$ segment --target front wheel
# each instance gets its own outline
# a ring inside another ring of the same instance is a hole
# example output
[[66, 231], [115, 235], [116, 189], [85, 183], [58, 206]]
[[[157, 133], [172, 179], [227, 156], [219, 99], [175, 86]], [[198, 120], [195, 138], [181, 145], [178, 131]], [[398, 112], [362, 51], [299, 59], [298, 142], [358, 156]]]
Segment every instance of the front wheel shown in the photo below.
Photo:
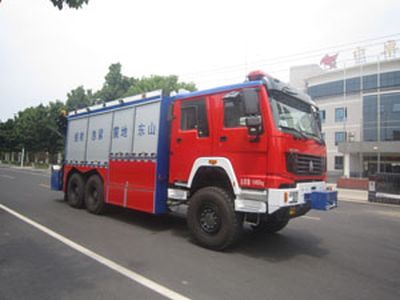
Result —
[[101, 214], [105, 211], [106, 204], [104, 201], [104, 191], [103, 182], [99, 175], [92, 175], [88, 180], [86, 184], [85, 193], [85, 204], [88, 211], [94, 214]]
[[241, 217], [234, 211], [233, 198], [224, 190], [217, 187], [205, 187], [196, 192], [190, 200], [187, 216], [187, 223], [194, 240], [199, 244], [204, 247], [215, 250], [222, 250], [232, 245], [239, 238], [242, 227]]

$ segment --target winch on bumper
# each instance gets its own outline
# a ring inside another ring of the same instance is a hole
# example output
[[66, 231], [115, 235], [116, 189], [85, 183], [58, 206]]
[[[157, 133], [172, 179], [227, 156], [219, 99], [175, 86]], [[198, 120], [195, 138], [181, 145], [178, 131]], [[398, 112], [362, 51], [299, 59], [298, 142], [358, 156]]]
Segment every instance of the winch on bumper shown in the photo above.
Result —
[[256, 213], [260, 214], [265, 213], [271, 214], [282, 208], [291, 208], [290, 212], [292, 216], [298, 216], [306, 213], [309, 209], [328, 210], [337, 207], [337, 192], [335, 191], [327, 190], [325, 182], [308, 182], [304, 183], [298, 183], [295, 188], [280, 189], [254, 190], [242, 190], [235, 200], [235, 210], [241, 212]]

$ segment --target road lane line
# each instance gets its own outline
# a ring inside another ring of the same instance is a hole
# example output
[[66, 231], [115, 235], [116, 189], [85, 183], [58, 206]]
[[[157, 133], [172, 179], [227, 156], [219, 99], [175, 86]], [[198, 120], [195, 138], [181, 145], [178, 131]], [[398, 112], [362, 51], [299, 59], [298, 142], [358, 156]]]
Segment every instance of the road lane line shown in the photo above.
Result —
[[49, 189], [50, 189], [50, 185], [42, 183], [40, 184], [39, 185], [39, 186]]
[[131, 270], [124, 267], [105, 257], [100, 255], [81, 245], [69, 239], [46, 227], [36, 222], [13, 210], [2, 204], [0, 204], [0, 208], [21, 220], [72, 248], [79, 252], [128, 278], [154, 291], [167, 298], [175, 300], [188, 300], [190, 299], [151, 280]]
[[320, 221], [321, 220], [320, 217], [305, 216], [301, 216], [301, 218], [313, 220], [317, 220]]
[[0, 174], [0, 176], [6, 178], [11, 179], [15, 179], [15, 177], [3, 174]]

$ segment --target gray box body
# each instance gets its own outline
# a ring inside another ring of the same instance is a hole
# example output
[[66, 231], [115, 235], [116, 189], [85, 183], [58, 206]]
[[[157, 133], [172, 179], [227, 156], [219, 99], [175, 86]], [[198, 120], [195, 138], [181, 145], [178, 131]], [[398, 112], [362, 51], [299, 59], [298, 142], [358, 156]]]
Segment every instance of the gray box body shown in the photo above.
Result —
[[131, 97], [116, 101], [109, 102], [104, 105], [100, 105], [94, 106], [71, 113], [68, 117], [68, 129], [66, 145], [66, 155], [65, 159], [67, 164], [104, 164], [108, 162], [110, 154], [117, 155], [127, 155], [149, 157], [157, 157], [157, 144], [160, 125], [159, 123], [160, 119], [161, 91], [155, 92], [147, 93], [146, 98], [141, 95]]

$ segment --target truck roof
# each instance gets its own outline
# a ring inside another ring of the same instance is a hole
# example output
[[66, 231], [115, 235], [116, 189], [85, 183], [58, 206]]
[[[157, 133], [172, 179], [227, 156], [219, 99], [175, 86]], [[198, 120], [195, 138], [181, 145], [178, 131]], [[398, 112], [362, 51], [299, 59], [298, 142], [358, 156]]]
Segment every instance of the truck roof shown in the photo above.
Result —
[[222, 92], [241, 88], [252, 87], [260, 85], [264, 84], [263, 83], [262, 81], [247, 81], [247, 82], [219, 87], [215, 88], [198, 91], [180, 94], [178, 94], [172, 97], [174, 99], [181, 99], [197, 97], [206, 95], [211, 94], [219, 93]]
[[[142, 103], [162, 98], [162, 90], [158, 90], [150, 92], [118, 99], [100, 104], [94, 105], [88, 107], [73, 111], [68, 114], [68, 120], [86, 115], [111, 110], [117, 109], [134, 104]], [[204, 90], [186, 93], [181, 93], [170, 97], [172, 101], [177, 100], [204, 96], [242, 88], [259, 86], [266, 83], [262, 80], [256, 80], [254, 81], [247, 81], [242, 83], [218, 87]], [[297, 96], [299, 99], [310, 104], [315, 105], [315, 104], [308, 95], [302, 93], [296, 90]], [[280, 89], [290, 87], [279, 81], [277, 81], [278, 83], [271, 81], [274, 83], [272, 88], [279, 88]]]
[[[162, 90], [154, 91], [128, 97], [118, 99], [100, 104], [89, 106], [88, 107], [73, 111], [68, 114], [68, 119], [72, 119], [86, 115], [114, 109], [117, 109], [134, 104], [151, 101], [162, 97]], [[211, 94], [247, 87], [253, 87], [262, 84], [262, 81], [251, 81], [243, 83], [223, 86], [215, 88], [192, 92], [178, 94], [171, 97], [172, 100], [191, 98]]]
[[89, 106], [88, 107], [73, 111], [68, 114], [68, 119], [79, 117], [83, 116], [88, 114], [97, 113], [114, 109], [117, 109], [134, 104], [137, 104], [147, 102], [158, 99], [162, 98], [162, 90], [158, 90], [149, 92], [127, 97], [122, 98], [100, 104]]

